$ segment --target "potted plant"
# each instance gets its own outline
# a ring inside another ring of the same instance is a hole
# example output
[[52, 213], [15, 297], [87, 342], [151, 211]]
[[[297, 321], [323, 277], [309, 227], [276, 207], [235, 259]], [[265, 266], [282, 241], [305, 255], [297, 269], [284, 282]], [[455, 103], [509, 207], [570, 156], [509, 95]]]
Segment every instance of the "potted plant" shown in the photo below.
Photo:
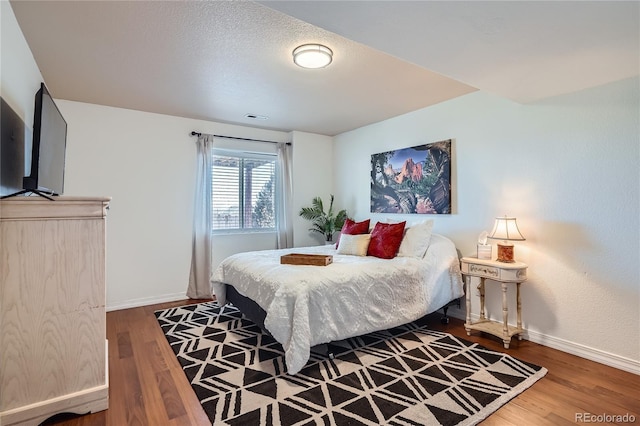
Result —
[[326, 242], [332, 242], [333, 234], [338, 231], [341, 230], [347, 217], [346, 209], [341, 210], [334, 214], [333, 208], [334, 196], [331, 195], [329, 208], [327, 212], [325, 212], [322, 200], [320, 197], [315, 197], [312, 201], [312, 207], [303, 207], [300, 211], [298, 215], [312, 222], [312, 227], [308, 230], [322, 234], [323, 234]]

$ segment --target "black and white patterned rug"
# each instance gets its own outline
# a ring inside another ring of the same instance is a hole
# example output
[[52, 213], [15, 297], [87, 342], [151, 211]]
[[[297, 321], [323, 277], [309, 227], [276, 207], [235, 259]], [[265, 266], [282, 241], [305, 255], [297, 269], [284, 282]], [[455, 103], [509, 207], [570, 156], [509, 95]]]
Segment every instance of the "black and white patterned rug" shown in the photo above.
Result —
[[234, 306], [219, 307], [215, 301], [157, 311], [156, 317], [206, 413], [214, 425], [470, 425], [478, 423], [544, 376], [547, 370], [445, 333], [430, 330], [420, 321], [392, 329], [313, 348], [311, 359], [302, 371], [292, 376], [287, 374], [281, 345], [246, 318]]

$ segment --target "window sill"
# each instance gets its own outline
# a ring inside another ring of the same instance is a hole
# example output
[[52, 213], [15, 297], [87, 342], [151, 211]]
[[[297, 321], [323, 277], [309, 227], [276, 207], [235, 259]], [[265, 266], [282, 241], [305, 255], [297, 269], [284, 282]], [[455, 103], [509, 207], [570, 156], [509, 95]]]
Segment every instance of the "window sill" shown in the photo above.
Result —
[[222, 236], [239, 235], [262, 234], [276, 234], [276, 229], [257, 230], [259, 229], [233, 229], [231, 230], [218, 230], [212, 231], [212, 237]]

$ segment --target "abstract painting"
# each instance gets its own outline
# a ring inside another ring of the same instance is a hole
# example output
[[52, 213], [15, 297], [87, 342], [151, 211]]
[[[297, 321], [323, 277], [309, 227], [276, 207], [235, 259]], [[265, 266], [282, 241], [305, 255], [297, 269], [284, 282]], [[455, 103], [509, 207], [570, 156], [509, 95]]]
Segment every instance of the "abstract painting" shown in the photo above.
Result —
[[371, 155], [371, 213], [424, 214], [451, 214], [451, 139], [443, 141]]

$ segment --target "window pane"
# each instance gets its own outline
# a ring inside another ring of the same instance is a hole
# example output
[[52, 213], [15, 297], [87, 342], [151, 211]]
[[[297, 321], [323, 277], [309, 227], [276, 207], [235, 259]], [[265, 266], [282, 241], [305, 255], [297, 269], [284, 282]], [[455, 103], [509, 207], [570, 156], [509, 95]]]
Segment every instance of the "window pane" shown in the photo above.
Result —
[[275, 228], [274, 199], [273, 187], [275, 166], [274, 161], [260, 160], [252, 160], [246, 159], [244, 163], [244, 183], [245, 203], [247, 215], [244, 222], [245, 227], [266, 229]]
[[213, 229], [236, 229], [240, 227], [239, 207], [240, 205], [239, 193], [240, 171], [240, 159], [231, 157], [214, 155], [212, 178], [212, 213]]
[[275, 228], [275, 155], [261, 155], [240, 153], [236, 156], [225, 153], [225, 155], [214, 154], [213, 159], [212, 182], [212, 230], [249, 229], [262, 230]]

